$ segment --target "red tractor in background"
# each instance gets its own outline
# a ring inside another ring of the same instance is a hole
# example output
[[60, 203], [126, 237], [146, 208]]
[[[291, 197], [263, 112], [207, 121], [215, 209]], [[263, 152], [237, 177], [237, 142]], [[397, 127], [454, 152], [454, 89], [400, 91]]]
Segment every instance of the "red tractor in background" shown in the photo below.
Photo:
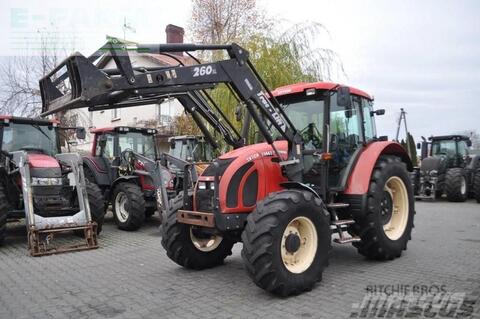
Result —
[[[158, 156], [155, 140], [156, 130], [150, 128], [120, 127], [94, 129], [90, 131], [94, 136], [91, 155], [84, 157], [85, 177], [99, 186], [104, 195], [106, 205], [112, 204], [113, 216], [118, 227], [123, 230], [135, 230], [140, 228], [145, 219], [153, 215], [157, 209], [156, 188], [150, 173], [145, 170], [146, 162], [155, 161]], [[171, 177], [167, 169], [162, 169], [162, 174], [165, 174], [165, 181], [171, 183]], [[174, 186], [166, 185], [167, 189]]]
[[[187, 268], [202, 269], [222, 264], [236, 242], [243, 242], [242, 256], [247, 272], [259, 287], [282, 296], [297, 294], [310, 289], [320, 280], [327, 264], [333, 232], [339, 236], [333, 240], [340, 244], [352, 243], [363, 256], [379, 260], [390, 260], [400, 256], [411, 237], [414, 217], [414, 199], [409, 173], [413, 168], [408, 156], [401, 145], [376, 135], [373, 116], [383, 114], [385, 110], [373, 110], [372, 97], [360, 90], [326, 82], [295, 84], [270, 91], [250, 61], [246, 50], [237, 45], [149, 44], [126, 48], [112, 40], [88, 58], [78, 54], [72, 55], [41, 81], [44, 114], [88, 106], [90, 111], [147, 104], [167, 96], [175, 96], [192, 117], [208, 141], [215, 147], [217, 142], [207, 129], [209, 123], [233, 149], [214, 160], [195, 181], [193, 189], [186, 189], [168, 203], [162, 198], [167, 217], [163, 224], [162, 244], [172, 261]], [[129, 50], [169, 55], [173, 52], [226, 50], [228, 58], [216, 62], [153, 68], [132, 66], [128, 54]], [[223, 113], [210, 97], [208, 91], [219, 83], [225, 83], [238, 99], [245, 113], [241, 135], [225, 121], [212, 123], [214, 115]], [[58, 78], [53, 75], [64, 66], [68, 70], [62, 77], [76, 84], [69, 96], [61, 92]], [[106, 52], [114, 56], [117, 69], [100, 70], [93, 63]], [[262, 140], [248, 146], [248, 134], [251, 126]]]
[[[60, 137], [64, 131], [75, 130], [77, 139], [83, 139], [86, 131], [82, 128], [61, 127], [59, 121], [5, 116], [0, 117], [0, 245], [5, 240], [7, 220], [25, 219], [30, 253], [34, 256], [71, 251], [98, 248], [97, 235], [101, 231], [104, 218], [102, 193], [97, 186], [85, 181], [81, 157], [75, 153], [61, 153]], [[80, 244], [76, 243], [68, 246], [57, 246], [54, 240], [55, 234], [73, 231], [85, 237]]]

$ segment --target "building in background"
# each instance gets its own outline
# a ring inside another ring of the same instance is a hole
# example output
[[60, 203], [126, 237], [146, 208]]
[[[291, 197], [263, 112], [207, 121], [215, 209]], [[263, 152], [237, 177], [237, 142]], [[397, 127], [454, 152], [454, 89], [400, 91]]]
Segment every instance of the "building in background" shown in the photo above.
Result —
[[[156, 128], [158, 132], [157, 142], [162, 151], [167, 151], [169, 146], [168, 142], [168, 138], [176, 134], [172, 124], [175, 117], [182, 114], [184, 110], [181, 104], [175, 98], [170, 99], [166, 99], [155, 104], [91, 112], [84, 110], [78, 111], [78, 116], [82, 124], [90, 128], [94, 128], [124, 126], [147, 127]], [[189, 57], [183, 55], [183, 52], [171, 53], [174, 58], [165, 55], [144, 53], [137, 53], [129, 52], [131, 62], [134, 67], [142, 66], [146, 67], [173, 66], [178, 65], [180, 60], [184, 64], [192, 64], [193, 60]], [[184, 29], [174, 25], [169, 24], [166, 28], [166, 43], [183, 43]], [[100, 68], [104, 69], [117, 68], [111, 56], [106, 55], [97, 64]], [[87, 133], [87, 139], [76, 147], [81, 151], [90, 151], [92, 140], [92, 136]], [[133, 42], [124, 41], [127, 45]]]

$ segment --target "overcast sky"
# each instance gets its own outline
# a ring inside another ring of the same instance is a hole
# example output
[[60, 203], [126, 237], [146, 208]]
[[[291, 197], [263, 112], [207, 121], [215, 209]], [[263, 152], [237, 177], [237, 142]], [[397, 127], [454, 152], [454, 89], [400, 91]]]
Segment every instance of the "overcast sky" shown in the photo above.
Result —
[[[480, 1], [364, 1], [348, 0], [326, 1], [289, 1], [259, 0], [260, 4], [267, 14], [282, 20], [281, 28], [285, 28], [292, 23], [314, 21], [324, 24], [330, 32], [331, 39], [319, 35], [318, 46], [328, 47], [338, 52], [344, 64], [347, 78], [332, 79], [363, 89], [375, 97], [375, 107], [387, 109], [387, 113], [377, 120], [379, 135], [394, 136], [400, 108], [406, 108], [409, 128], [415, 136], [435, 134], [446, 134], [464, 130], [480, 130], [480, 103], [477, 99], [480, 93]], [[74, 48], [88, 54], [104, 43], [106, 34], [123, 37], [122, 25], [125, 17], [136, 32], [127, 31], [126, 38], [140, 42], [163, 42], [165, 26], [170, 23], [182, 26], [187, 26], [190, 10], [190, 0], [160, 1], [70, 1], [12, 1], [0, 0], [0, 55], [6, 56], [20, 54], [26, 46], [36, 48], [37, 29], [55, 32], [68, 49]]]

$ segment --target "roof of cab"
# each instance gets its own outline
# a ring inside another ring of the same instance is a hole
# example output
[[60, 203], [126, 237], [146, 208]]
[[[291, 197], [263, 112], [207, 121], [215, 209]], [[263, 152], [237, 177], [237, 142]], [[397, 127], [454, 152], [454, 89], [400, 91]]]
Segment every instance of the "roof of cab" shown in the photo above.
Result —
[[[310, 83], [302, 82], [303, 83], [298, 83], [290, 85], [279, 87], [272, 91], [272, 94], [276, 97], [303, 92], [303, 91], [313, 88], [321, 90], [329, 90], [333, 89], [341, 84], [330, 82], [314, 82]], [[366, 98], [370, 100], [374, 99], [367, 93], [359, 89], [350, 86], [346, 86], [349, 87], [352, 94], [358, 95]]]

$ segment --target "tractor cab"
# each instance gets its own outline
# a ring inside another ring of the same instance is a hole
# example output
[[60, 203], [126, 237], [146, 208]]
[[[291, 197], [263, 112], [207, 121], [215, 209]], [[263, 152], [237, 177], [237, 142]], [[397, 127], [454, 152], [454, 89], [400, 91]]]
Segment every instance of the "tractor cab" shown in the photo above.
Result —
[[211, 146], [205, 139], [203, 136], [183, 135], [185, 136], [176, 136], [169, 138], [169, 142], [170, 146], [169, 154], [177, 158], [182, 159], [189, 162], [209, 162], [213, 160], [213, 150]]
[[10, 117], [3, 117], [0, 125], [1, 147], [2, 152], [26, 151], [29, 153], [43, 154], [44, 155], [51, 156], [60, 153], [60, 145], [58, 137], [58, 122], [54, 121], [37, 119], [38, 120]]
[[120, 127], [96, 129], [91, 130], [91, 133], [95, 134], [94, 143], [94, 151], [95, 156], [99, 156], [112, 161], [121, 157], [121, 154], [127, 151], [132, 151], [142, 155], [151, 159], [155, 159], [157, 157], [155, 141], [154, 137], [156, 133], [156, 129], [127, 127], [122, 126]]
[[[304, 141], [305, 149], [325, 153], [332, 157], [329, 163], [328, 184], [330, 188], [344, 188], [351, 167], [349, 163], [353, 161], [361, 150], [361, 146], [377, 139], [374, 118], [374, 114], [383, 115], [385, 110], [373, 110], [373, 98], [363, 91], [354, 88], [344, 87], [338, 90], [339, 84], [324, 82], [317, 82], [315, 83], [302, 83], [278, 88], [272, 92], [283, 108], [287, 116], [299, 131]], [[306, 159], [305, 170], [307, 171], [313, 168], [312, 155], [310, 160]]]

